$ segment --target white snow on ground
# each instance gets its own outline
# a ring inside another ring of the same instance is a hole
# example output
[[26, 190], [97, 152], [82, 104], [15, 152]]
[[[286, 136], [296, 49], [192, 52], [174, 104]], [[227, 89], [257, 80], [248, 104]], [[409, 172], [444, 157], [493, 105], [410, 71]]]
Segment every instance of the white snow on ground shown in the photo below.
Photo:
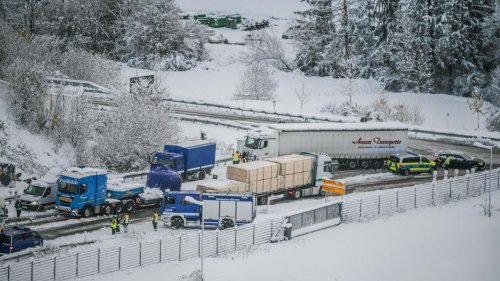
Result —
[[[485, 195], [465, 201], [450, 204], [443, 207], [420, 209], [367, 223], [346, 224], [320, 231], [285, 242], [263, 245], [251, 250], [240, 252], [217, 258], [205, 258], [205, 280], [236, 280], [240, 281], [269, 280], [339, 280], [343, 281], [356, 280], [455, 280], [469, 280], [496, 281], [500, 275], [500, 234], [500, 192], [492, 192], [492, 204], [496, 207], [491, 218], [484, 216], [482, 205], [485, 201]], [[116, 273], [95, 276], [79, 279], [96, 281], [113, 279], [127, 281], [142, 279], [157, 280], [163, 279], [182, 280], [179, 276], [188, 275], [200, 267], [198, 257], [182, 262], [165, 263]]]

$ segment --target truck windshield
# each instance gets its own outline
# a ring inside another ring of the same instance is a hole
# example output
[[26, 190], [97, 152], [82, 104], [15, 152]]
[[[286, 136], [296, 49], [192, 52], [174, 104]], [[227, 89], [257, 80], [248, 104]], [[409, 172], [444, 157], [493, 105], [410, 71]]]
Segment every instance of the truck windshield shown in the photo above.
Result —
[[260, 140], [260, 139], [253, 138], [251, 137], [247, 137], [245, 143], [245, 147], [252, 149], [258, 149], [259, 144]]
[[0, 234], [0, 243], [5, 243], [10, 245], [11, 241], [11, 237], [7, 235], [3, 234]]
[[59, 181], [58, 183], [59, 187], [59, 191], [66, 193], [73, 194], [78, 194], [79, 192], [79, 186], [77, 185], [68, 183], [63, 181]]
[[37, 185], [32, 185], [30, 184], [24, 191], [25, 194], [28, 194], [36, 196], [42, 196], [44, 192], [45, 188], [46, 187], [35, 186]]
[[151, 164], [153, 164], [161, 166], [165, 166], [173, 168], [175, 167], [173, 159], [167, 159], [159, 157], [156, 155], [155, 154], [152, 158]]

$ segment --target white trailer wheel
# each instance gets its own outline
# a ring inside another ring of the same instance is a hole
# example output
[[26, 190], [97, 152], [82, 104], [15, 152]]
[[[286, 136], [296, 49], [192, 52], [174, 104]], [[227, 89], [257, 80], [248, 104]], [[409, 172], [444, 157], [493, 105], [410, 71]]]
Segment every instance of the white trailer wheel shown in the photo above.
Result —
[[363, 160], [361, 163], [361, 167], [364, 169], [368, 169], [369, 167], [369, 161], [367, 160]]
[[221, 229], [225, 229], [234, 227], [234, 223], [233, 220], [232, 220], [228, 218], [223, 218], [225, 219], [222, 219], [220, 223], [220, 227]]
[[104, 210], [103, 211], [104, 215], [110, 215], [112, 213], [113, 209], [111, 205], [109, 204], [108, 204], [104, 206]]
[[119, 203], [118, 202], [115, 206], [114, 210], [116, 214], [117, 213], [118, 215], [118, 213], [122, 213], [123, 211], [123, 204]]
[[302, 197], [302, 193], [301, 190], [297, 189], [295, 190], [294, 190], [293, 194], [293, 198], [296, 200], [300, 199]]
[[348, 163], [348, 167], [351, 169], [356, 169], [357, 167], [357, 162], [352, 160], [351, 159]]
[[135, 208], [134, 203], [133, 201], [128, 201], [125, 205], [125, 212], [132, 212], [134, 209]]
[[86, 218], [91, 216], [92, 215], [92, 211], [90, 207], [88, 206], [86, 206], [82, 211], [82, 217]]

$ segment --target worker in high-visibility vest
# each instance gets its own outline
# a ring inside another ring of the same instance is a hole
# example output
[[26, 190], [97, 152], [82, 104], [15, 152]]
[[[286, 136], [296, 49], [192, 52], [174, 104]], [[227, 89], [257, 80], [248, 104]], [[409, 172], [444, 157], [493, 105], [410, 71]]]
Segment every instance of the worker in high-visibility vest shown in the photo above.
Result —
[[113, 236], [116, 232], [116, 230], [118, 226], [118, 223], [116, 217], [113, 217], [111, 224], [112, 234]]
[[236, 150], [234, 154], [233, 152], [233, 164], [239, 164], [240, 160], [240, 154], [238, 150]]
[[156, 209], [153, 214], [152, 223], [153, 223], [154, 231], [157, 231], [157, 226], [159, 218], [158, 212]]
[[122, 224], [124, 228], [124, 232], [126, 232], [127, 234], [128, 230], [129, 218], [129, 214], [127, 213], [126, 212], [123, 216], [123, 222]]
[[451, 162], [451, 158], [449, 155], [446, 159], [444, 164], [445, 164], [446, 169], [448, 169]]

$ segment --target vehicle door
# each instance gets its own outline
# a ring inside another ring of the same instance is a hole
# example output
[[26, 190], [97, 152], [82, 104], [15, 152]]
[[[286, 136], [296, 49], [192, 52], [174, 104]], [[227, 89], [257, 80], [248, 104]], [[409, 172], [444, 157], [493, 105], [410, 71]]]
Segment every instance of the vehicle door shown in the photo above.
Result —
[[404, 168], [408, 169], [413, 172], [419, 171], [422, 170], [418, 167], [420, 167], [420, 157], [416, 156], [417, 157], [408, 157], [404, 158], [402, 162], [404, 167]]
[[181, 204], [178, 208], [178, 212], [181, 212], [184, 216], [185, 218], [190, 219], [199, 219], [200, 217], [200, 206], [195, 204], [193, 204], [185, 200], [185, 196], [182, 196], [181, 203]]
[[9, 247], [11, 246], [12, 240], [12, 236], [4, 234], [0, 234], [0, 253], [4, 253], [6, 254], [10, 253], [10, 251]]
[[454, 158], [454, 164], [453, 168], [458, 169], [465, 169], [466, 167], [466, 161], [464, 157], [460, 155], [455, 155]]
[[259, 154], [263, 157], [265, 158], [269, 157], [270, 149], [269, 145], [269, 141], [266, 139], [261, 139], [259, 143]]
[[[42, 204], [44, 205], [51, 204], [51, 197], [52, 189], [50, 186], [46, 188], [45, 189], [40, 200], [39, 204], [42, 205]], [[55, 201], [55, 196], [54, 199]]]
[[171, 195], [166, 195], [164, 198], [163, 212], [167, 212], [168, 213], [172, 212], [173, 213], [177, 212], [176, 197], [177, 196]]
[[421, 160], [421, 168], [425, 168], [428, 169], [433, 168], [433, 167], [430, 160], [426, 157], [423, 157], [422, 155]]
[[31, 232], [25, 232], [27, 233], [22, 233], [14, 236], [14, 242], [13, 242], [15, 250], [22, 250], [27, 248], [34, 247], [34, 241]]

